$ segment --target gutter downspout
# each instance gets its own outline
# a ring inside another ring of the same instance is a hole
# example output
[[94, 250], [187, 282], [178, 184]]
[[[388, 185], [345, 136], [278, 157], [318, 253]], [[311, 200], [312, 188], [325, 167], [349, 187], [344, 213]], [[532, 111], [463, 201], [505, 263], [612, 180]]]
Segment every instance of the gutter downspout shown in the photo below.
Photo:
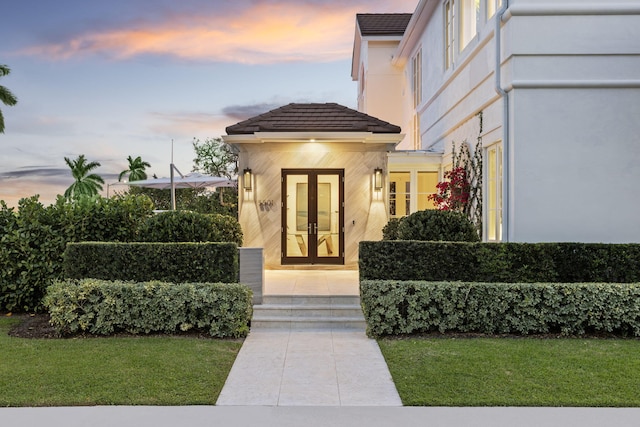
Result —
[[508, 93], [503, 89], [501, 81], [501, 56], [502, 44], [501, 29], [502, 19], [509, 7], [509, 0], [503, 0], [501, 8], [496, 14], [495, 23], [495, 43], [496, 47], [495, 66], [495, 90], [503, 98], [503, 139], [502, 162], [503, 173], [502, 192], [502, 241], [509, 242], [510, 240], [510, 165], [509, 161], [510, 157], [510, 143], [509, 134], [510, 130], [509, 121], [509, 100]]

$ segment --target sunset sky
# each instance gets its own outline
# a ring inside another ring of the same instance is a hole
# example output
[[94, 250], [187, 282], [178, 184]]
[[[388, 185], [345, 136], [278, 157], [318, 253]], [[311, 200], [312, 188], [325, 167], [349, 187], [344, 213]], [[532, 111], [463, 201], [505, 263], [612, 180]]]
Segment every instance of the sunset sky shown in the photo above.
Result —
[[73, 182], [63, 157], [75, 158], [81, 154], [103, 165], [95, 171], [109, 183], [117, 182], [117, 175], [127, 167], [127, 156], [139, 156], [153, 165], [147, 172], [168, 177], [172, 139], [174, 143], [174, 163], [184, 173], [192, 170], [194, 154], [192, 146], [193, 137], [201, 139], [223, 136], [226, 126], [291, 102], [333, 102], [356, 108], [356, 84], [351, 81], [350, 70], [356, 13], [413, 12], [419, 0], [231, 0], [113, 0], [106, 2], [91, 0], [20, 0], [3, 5], [0, 32], [0, 63], [11, 67], [11, 74], [0, 81], [19, 98], [16, 107], [0, 106], [5, 118], [6, 132], [0, 135], [0, 199], [15, 207], [20, 198], [39, 194], [44, 205], [52, 202]]

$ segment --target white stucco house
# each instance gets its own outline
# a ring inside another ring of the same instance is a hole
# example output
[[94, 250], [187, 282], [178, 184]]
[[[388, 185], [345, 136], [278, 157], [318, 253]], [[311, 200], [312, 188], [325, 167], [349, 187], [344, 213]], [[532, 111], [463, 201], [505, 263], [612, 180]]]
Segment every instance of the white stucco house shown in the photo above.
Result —
[[451, 163], [451, 145], [481, 140], [483, 163], [483, 240], [492, 241], [539, 242], [552, 241], [607, 242], [640, 242], [640, 0], [420, 0], [413, 14], [357, 14], [351, 75], [358, 84], [358, 111], [333, 104], [291, 104], [229, 127], [224, 140], [239, 149], [240, 166], [239, 217], [249, 246], [264, 247], [266, 267], [312, 264], [357, 265], [357, 242], [379, 239], [387, 219], [434, 207], [428, 198]]
[[[390, 182], [410, 180], [411, 211], [423, 207], [421, 187], [429, 186], [416, 173], [433, 171], [434, 164], [445, 169], [451, 162], [451, 143], [474, 142], [481, 136], [484, 164], [484, 189], [483, 236], [485, 240], [530, 242], [555, 241], [606, 242], [640, 242], [640, 34], [640, 3], [636, 0], [420, 0], [413, 15], [358, 15], [351, 76], [359, 83], [358, 110], [401, 126], [406, 136], [396, 149], [424, 151], [423, 159], [416, 151], [389, 154]], [[480, 136], [477, 114], [482, 111], [483, 131]]]

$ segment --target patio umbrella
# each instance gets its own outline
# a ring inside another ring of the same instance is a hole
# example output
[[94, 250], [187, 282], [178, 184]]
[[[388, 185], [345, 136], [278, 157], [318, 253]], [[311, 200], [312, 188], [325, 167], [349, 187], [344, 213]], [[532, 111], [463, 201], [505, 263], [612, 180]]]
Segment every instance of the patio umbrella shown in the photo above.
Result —
[[[191, 173], [183, 176], [175, 176], [173, 179], [173, 184], [174, 188], [187, 188], [224, 187], [232, 187], [236, 185], [236, 180], [230, 180], [224, 177], [218, 177], [196, 173]], [[159, 189], [171, 189], [172, 185], [171, 178], [164, 177], [162, 178], [141, 180], [129, 182], [127, 183], [128, 185]]]

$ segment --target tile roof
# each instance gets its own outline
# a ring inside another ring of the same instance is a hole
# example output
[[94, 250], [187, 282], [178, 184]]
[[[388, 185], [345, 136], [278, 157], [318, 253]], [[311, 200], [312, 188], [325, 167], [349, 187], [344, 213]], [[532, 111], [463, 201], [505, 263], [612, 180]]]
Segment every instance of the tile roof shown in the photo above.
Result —
[[384, 133], [401, 133], [401, 128], [384, 121], [349, 108], [335, 103], [312, 103], [306, 104], [292, 103], [227, 127], [226, 131], [228, 135], [251, 134], [258, 132], [361, 132]]
[[404, 33], [412, 16], [412, 13], [386, 13], [382, 14], [357, 14], [356, 19], [362, 36], [371, 36], [394, 35], [402, 36]]

